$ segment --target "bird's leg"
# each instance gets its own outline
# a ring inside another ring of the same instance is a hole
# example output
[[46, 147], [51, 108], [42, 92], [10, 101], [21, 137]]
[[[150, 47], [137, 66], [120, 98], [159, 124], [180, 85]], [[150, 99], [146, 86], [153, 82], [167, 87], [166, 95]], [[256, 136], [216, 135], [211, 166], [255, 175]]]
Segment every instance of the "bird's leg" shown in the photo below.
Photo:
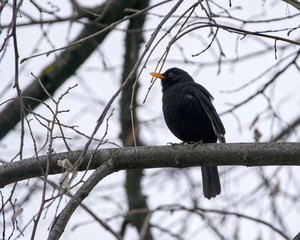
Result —
[[185, 142], [177, 143], [168, 142], [167, 145], [176, 146], [177, 145], [181, 145], [185, 144]]
[[203, 144], [203, 139], [199, 140], [201, 141], [192, 141], [184, 142], [188, 144], [193, 144], [198, 145], [199, 144]]
[[202, 139], [199, 141], [183, 141], [179, 143], [175, 143], [169, 142], [166, 144], [169, 145], [174, 146], [179, 145], [194, 144], [196, 145], [201, 144], [203, 144], [203, 140]]

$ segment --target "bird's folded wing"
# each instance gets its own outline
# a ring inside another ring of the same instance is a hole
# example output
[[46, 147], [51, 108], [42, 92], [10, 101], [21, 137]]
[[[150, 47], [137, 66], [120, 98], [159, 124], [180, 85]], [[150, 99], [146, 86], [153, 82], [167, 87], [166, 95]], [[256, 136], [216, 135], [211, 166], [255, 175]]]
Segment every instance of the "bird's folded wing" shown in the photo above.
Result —
[[201, 85], [196, 83], [192, 85], [196, 87], [191, 89], [193, 89], [193, 94], [198, 100], [202, 106], [209, 118], [212, 124], [213, 128], [214, 131], [218, 138], [220, 142], [225, 143], [225, 138], [224, 136], [226, 132], [222, 122], [212, 103], [213, 98], [211, 94]]

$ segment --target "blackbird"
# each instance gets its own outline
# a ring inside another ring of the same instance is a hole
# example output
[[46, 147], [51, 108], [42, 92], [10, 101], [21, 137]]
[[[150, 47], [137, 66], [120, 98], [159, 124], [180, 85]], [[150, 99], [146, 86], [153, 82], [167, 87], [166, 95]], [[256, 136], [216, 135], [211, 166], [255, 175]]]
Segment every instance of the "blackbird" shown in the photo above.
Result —
[[[158, 73], [149, 73], [153, 76], [161, 79], [163, 97], [162, 98], [164, 119], [169, 129], [174, 135], [185, 143], [192, 143], [196, 142], [207, 143], [214, 143], [218, 141], [224, 143], [225, 143], [225, 129], [212, 103], [213, 97], [203, 86], [195, 82], [189, 74], [183, 70], [178, 68], [170, 68], [162, 74]], [[209, 199], [218, 195], [221, 191], [219, 176], [217, 166], [202, 166], [203, 193], [205, 197]]]

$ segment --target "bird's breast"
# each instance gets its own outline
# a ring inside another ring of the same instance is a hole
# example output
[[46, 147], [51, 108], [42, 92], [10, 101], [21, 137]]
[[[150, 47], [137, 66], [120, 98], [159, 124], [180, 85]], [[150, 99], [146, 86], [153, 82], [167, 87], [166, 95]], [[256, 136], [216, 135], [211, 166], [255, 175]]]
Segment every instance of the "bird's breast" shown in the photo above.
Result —
[[178, 115], [182, 118], [188, 118], [188, 119], [200, 113], [204, 110], [199, 102], [193, 95], [189, 94], [181, 94], [177, 92], [175, 93], [177, 94], [164, 94], [163, 97], [163, 110], [164, 114], [173, 115], [175, 116]]
[[184, 141], [200, 141], [204, 137], [203, 133], [205, 133], [205, 128], [211, 128], [210, 122], [206, 114], [199, 101], [191, 94], [183, 94], [180, 92], [176, 92], [172, 92], [163, 95], [163, 112], [166, 124], [174, 135], [178, 138]]

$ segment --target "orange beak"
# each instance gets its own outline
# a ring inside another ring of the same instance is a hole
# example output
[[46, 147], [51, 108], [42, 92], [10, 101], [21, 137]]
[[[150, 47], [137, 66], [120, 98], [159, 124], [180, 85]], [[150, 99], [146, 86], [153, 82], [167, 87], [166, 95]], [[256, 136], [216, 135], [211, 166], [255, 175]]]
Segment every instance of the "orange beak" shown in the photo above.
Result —
[[154, 72], [151, 72], [150, 75], [152, 75], [154, 77], [162, 79], [166, 77], [162, 75], [162, 74]]

